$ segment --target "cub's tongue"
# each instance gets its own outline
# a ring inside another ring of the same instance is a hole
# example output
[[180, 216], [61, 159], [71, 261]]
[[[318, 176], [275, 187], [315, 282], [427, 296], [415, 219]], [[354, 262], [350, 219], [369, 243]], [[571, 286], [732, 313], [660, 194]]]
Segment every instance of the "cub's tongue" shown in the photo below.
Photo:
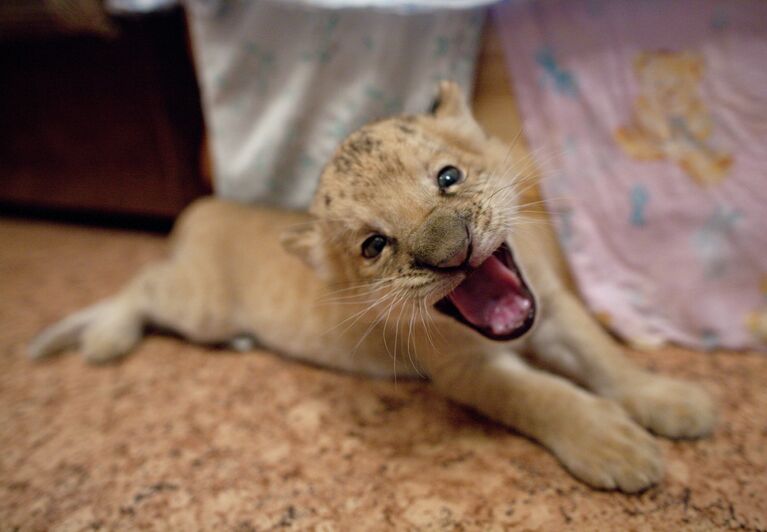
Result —
[[527, 297], [518, 277], [493, 254], [447, 296], [466, 320], [478, 327], [491, 330], [494, 335], [500, 336], [509, 334], [524, 324], [531, 310], [531, 299]]

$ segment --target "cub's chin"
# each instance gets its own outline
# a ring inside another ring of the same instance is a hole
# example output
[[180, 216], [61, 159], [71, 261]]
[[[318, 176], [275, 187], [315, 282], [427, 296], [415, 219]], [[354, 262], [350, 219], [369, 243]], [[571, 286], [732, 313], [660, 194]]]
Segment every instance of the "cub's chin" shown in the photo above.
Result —
[[507, 341], [515, 339], [526, 333], [533, 325], [536, 315], [536, 302], [516, 263], [509, 247], [504, 243], [480, 265], [470, 270], [464, 280], [449, 293], [434, 305], [437, 310], [453, 318], [490, 339], [498, 341]]

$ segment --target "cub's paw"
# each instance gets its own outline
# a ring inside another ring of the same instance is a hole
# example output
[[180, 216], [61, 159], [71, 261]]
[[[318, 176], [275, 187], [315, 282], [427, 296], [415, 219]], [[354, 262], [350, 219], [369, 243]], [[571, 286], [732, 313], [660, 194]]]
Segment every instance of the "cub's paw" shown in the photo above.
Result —
[[549, 445], [562, 463], [575, 477], [596, 488], [607, 489], [618, 489], [627, 493], [639, 492], [658, 482], [663, 477], [663, 464], [660, 450], [653, 437], [631, 420], [620, 406], [606, 399], [592, 399], [568, 420], [567, 426], [556, 431], [557, 436]]
[[665, 377], [647, 376], [622, 391], [619, 402], [636, 421], [654, 433], [671, 438], [697, 438], [711, 433], [716, 420], [716, 410], [714, 402], [704, 389], [694, 384]]
[[139, 340], [141, 332], [140, 324], [128, 321], [114, 320], [107, 318], [95, 322], [86, 328], [82, 336], [80, 345], [83, 357], [88, 362], [94, 364], [100, 364], [112, 361], [128, 353]]

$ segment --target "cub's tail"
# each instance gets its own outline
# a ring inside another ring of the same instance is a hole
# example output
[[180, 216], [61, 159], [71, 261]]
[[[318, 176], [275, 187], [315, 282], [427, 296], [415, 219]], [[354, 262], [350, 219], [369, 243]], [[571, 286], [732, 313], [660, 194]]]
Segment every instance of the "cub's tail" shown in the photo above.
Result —
[[32, 359], [40, 359], [68, 349], [81, 349], [84, 357], [91, 362], [102, 362], [127, 353], [139, 341], [142, 331], [142, 320], [140, 314], [123, 298], [117, 297], [103, 301], [79, 311], [42, 331], [28, 346], [28, 356]]

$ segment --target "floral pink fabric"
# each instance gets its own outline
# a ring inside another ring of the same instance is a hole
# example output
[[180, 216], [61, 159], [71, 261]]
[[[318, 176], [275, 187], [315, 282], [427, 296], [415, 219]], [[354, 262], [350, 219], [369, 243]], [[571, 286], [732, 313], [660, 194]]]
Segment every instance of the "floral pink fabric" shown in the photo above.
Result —
[[758, 1], [672, 0], [585, 0], [540, 2], [506, 3], [494, 9], [524, 120], [524, 132], [542, 164], [544, 193], [553, 212], [561, 241], [584, 299], [621, 336], [644, 345], [670, 341], [700, 348], [767, 348], [767, 3]]

